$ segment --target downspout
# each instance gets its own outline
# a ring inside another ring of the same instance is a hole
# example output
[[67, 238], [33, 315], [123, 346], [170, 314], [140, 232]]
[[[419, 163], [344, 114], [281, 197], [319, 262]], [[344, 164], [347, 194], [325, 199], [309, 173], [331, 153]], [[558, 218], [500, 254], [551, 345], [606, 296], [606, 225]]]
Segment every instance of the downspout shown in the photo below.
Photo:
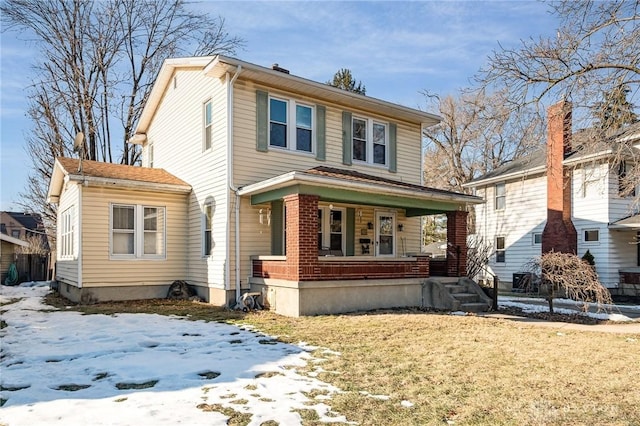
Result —
[[83, 287], [83, 269], [82, 262], [83, 258], [82, 229], [82, 223], [83, 215], [82, 217], [83, 194], [83, 188], [86, 184], [86, 181], [83, 180], [82, 184], [78, 184], [78, 206], [77, 217], [73, 219], [76, 220], [78, 229], [76, 235], [73, 236], [78, 238], [77, 261], [78, 277], [77, 282], [79, 290]]
[[[238, 193], [238, 189], [233, 182], [233, 167], [234, 163], [233, 150], [233, 138], [234, 134], [233, 129], [234, 124], [233, 115], [233, 86], [236, 80], [242, 71], [242, 66], [238, 65], [235, 73], [231, 79], [228, 71], [226, 75], [227, 85], [227, 157], [228, 164], [227, 167], [227, 180], [229, 190], [235, 193], [235, 284], [236, 302], [240, 302], [241, 294], [240, 267], [240, 243], [239, 238], [240, 226], [239, 222], [240, 218], [240, 196]], [[225, 282], [230, 283], [230, 243], [229, 245], [230, 231], [227, 225], [227, 231], [226, 246], [227, 252], [225, 266]]]

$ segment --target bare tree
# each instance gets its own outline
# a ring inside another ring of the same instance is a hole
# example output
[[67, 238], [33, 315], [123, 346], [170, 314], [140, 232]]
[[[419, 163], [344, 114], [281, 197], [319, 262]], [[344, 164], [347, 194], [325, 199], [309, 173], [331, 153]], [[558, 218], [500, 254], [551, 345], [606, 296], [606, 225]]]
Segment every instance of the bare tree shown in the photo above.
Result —
[[627, 92], [637, 97], [640, 91], [640, 0], [584, 1], [562, 0], [548, 2], [551, 15], [559, 20], [560, 24], [555, 37], [523, 40], [517, 48], [500, 48], [491, 55], [487, 65], [478, 76], [478, 81], [485, 87], [503, 88], [508, 94], [507, 98], [511, 108], [519, 108], [523, 105], [534, 105], [549, 104], [562, 97], [571, 101], [575, 110], [573, 115], [575, 127], [586, 129], [581, 140], [583, 152], [603, 152], [611, 149], [610, 162], [612, 173], [624, 160], [633, 164], [627, 175], [635, 182], [640, 181], [639, 153], [627, 143], [613, 143], [609, 136], [638, 119], [631, 104], [627, 102]]
[[613, 303], [609, 292], [599, 281], [595, 269], [584, 260], [573, 254], [557, 252], [552, 251], [535, 258], [525, 265], [525, 270], [530, 271], [535, 279], [531, 280], [538, 283], [546, 289], [550, 313], [554, 312], [553, 300], [560, 295], [583, 302], [582, 308], [585, 312], [588, 308], [588, 302], [595, 302], [600, 310], [604, 304]]
[[490, 257], [493, 253], [493, 248], [492, 244], [487, 242], [482, 236], [476, 234], [469, 237], [467, 257], [467, 276], [472, 279], [476, 279], [482, 272], [486, 270]]
[[34, 67], [37, 75], [29, 91], [30, 113], [34, 128], [28, 138], [26, 148], [32, 159], [33, 168], [22, 204], [26, 209], [42, 212], [49, 220], [56, 216], [52, 206], [47, 205], [44, 197], [55, 157], [76, 155], [72, 149], [74, 137], [80, 130], [85, 136], [84, 157], [93, 160], [136, 165], [140, 155], [139, 150], [127, 144], [150, 92], [154, 80], [164, 60], [177, 55], [209, 55], [233, 52], [243, 44], [242, 40], [227, 33], [222, 19], [189, 11], [184, 0], [107, 0], [101, 1], [5, 0], [0, 5], [4, 29], [19, 31], [32, 38], [41, 53]]
[[439, 112], [443, 119], [439, 125], [425, 129], [423, 136], [425, 141], [425, 162], [424, 179], [425, 185], [448, 190], [463, 191], [462, 185], [476, 177], [492, 170], [506, 162], [518, 158], [535, 150], [543, 141], [543, 124], [537, 114], [527, 108], [511, 109], [506, 107], [505, 92], [496, 92], [489, 95], [481, 90], [463, 92], [458, 97], [448, 96], [444, 97], [424, 92], [427, 98]]

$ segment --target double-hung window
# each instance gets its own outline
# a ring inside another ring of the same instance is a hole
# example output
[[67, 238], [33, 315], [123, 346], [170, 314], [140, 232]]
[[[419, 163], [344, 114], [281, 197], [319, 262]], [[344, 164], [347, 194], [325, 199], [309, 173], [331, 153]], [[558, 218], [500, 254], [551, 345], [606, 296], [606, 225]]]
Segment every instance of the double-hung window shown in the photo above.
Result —
[[212, 133], [213, 129], [212, 120], [212, 102], [213, 101], [209, 100], [204, 103], [203, 120], [204, 139], [203, 142], [203, 150], [207, 150], [211, 148], [212, 144]]
[[61, 258], [71, 258], [74, 254], [74, 224], [75, 220], [74, 215], [74, 207], [70, 207], [61, 213], [61, 220], [60, 227], [61, 225], [60, 242], [60, 254]]
[[353, 160], [365, 162], [378, 165], [387, 165], [389, 139], [388, 124], [377, 122], [373, 120], [357, 117], [353, 117], [352, 122], [352, 144]]
[[633, 176], [632, 170], [633, 166], [631, 162], [622, 161], [619, 166], [618, 176], [619, 180], [619, 195], [622, 197], [634, 197], [636, 194], [636, 182], [634, 182], [632, 178]]
[[165, 254], [165, 207], [134, 205], [112, 204], [111, 209], [111, 255], [115, 258], [163, 258]]
[[504, 210], [506, 207], [506, 188], [505, 183], [500, 183], [495, 185], [495, 210]]
[[269, 100], [269, 146], [282, 148], [294, 151], [312, 153], [314, 150], [314, 138], [313, 107], [291, 100], [282, 99], [271, 97]]

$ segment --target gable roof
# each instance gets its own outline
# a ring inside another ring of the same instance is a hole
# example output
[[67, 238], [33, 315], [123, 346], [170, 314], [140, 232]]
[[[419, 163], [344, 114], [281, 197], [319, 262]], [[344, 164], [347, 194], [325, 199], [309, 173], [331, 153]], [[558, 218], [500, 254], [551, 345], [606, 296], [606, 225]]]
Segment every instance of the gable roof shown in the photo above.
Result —
[[[464, 188], [475, 187], [500, 182], [509, 179], [520, 177], [525, 177], [546, 172], [546, 145], [541, 147], [529, 155], [520, 158], [506, 163], [487, 173], [468, 182], [463, 185]], [[614, 134], [605, 141], [602, 148], [597, 152], [588, 152], [582, 149], [585, 136], [582, 132], [577, 132], [572, 135], [576, 149], [566, 155], [563, 162], [565, 164], [576, 164], [601, 158], [604, 158], [613, 153], [613, 144], [619, 143], [623, 143], [640, 140], [640, 122], [637, 122]], [[640, 142], [635, 142], [633, 146], [640, 150]]]
[[33, 230], [44, 229], [44, 226], [41, 215], [37, 213], [13, 212], [8, 212], [3, 212], [8, 215], [16, 221], [25, 228], [29, 230]]
[[162, 169], [133, 166], [85, 160], [63, 157], [58, 157], [55, 162], [48, 192], [48, 202], [56, 202], [60, 195], [64, 181], [77, 181], [102, 186], [128, 187], [166, 192], [180, 192], [187, 193], [191, 191], [191, 187], [187, 183]]
[[390, 102], [344, 90], [322, 83], [317, 82], [290, 74], [221, 55], [213, 56], [178, 58], [167, 59], [163, 64], [142, 113], [135, 131], [136, 136], [131, 138], [130, 143], [141, 143], [146, 133], [156, 111], [176, 69], [185, 69], [190, 68], [201, 69], [204, 74], [210, 77], [222, 79], [228, 73], [270, 87], [278, 88], [308, 96], [347, 108], [355, 108], [409, 122], [427, 126], [435, 125], [442, 120], [439, 116]]

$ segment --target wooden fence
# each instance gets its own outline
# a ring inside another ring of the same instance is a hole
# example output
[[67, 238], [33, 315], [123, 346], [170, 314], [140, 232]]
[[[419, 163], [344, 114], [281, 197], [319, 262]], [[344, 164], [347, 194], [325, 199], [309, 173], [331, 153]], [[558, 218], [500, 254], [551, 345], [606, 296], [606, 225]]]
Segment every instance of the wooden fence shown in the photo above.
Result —
[[41, 281], [49, 280], [49, 255], [23, 254], [17, 254], [15, 262], [18, 274], [18, 282]]

